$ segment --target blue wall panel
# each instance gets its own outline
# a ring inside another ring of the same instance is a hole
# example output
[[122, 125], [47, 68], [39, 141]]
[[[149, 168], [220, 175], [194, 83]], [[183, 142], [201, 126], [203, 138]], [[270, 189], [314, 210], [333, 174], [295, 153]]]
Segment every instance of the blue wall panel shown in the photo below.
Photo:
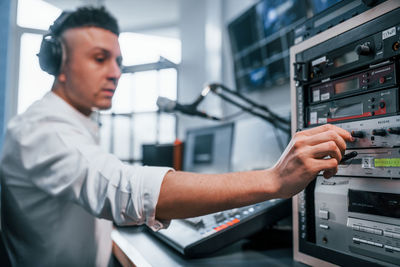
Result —
[[7, 75], [7, 57], [8, 43], [10, 24], [10, 18], [11, 0], [0, 0], [0, 26], [1, 24], [0, 31], [0, 149], [1, 149], [5, 127], [5, 110]]

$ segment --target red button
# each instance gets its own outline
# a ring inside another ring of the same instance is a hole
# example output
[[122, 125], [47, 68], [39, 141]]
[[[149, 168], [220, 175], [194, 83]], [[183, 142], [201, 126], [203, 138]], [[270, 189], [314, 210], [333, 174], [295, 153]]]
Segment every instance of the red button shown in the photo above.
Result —
[[236, 218], [231, 221], [231, 222], [235, 224], [236, 223], [240, 222], [240, 220]]
[[383, 84], [385, 81], [385, 77], [381, 77], [379, 80], [379, 83]]

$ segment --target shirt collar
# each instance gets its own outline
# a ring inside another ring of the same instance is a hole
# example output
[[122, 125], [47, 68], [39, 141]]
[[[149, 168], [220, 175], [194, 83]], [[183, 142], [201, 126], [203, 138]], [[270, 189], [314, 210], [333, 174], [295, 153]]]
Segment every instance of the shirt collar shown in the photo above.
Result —
[[81, 113], [73, 107], [63, 99], [52, 91], [49, 91], [44, 97], [44, 99], [47, 103], [47, 101], [58, 110], [61, 110], [67, 114], [75, 119], [75, 121], [88, 130], [91, 135], [97, 140], [98, 139], [98, 135], [99, 129], [97, 122], [94, 121], [92, 116], [86, 116]]

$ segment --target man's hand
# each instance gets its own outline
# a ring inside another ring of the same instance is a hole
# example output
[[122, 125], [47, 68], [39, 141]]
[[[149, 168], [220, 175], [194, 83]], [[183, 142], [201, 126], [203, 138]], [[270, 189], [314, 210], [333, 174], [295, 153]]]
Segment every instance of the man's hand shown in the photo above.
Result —
[[354, 139], [347, 131], [335, 126], [327, 124], [322, 126], [296, 133], [279, 160], [272, 169], [273, 175], [277, 183], [278, 191], [280, 196], [285, 198], [293, 196], [302, 190], [307, 184], [312, 181], [321, 170], [325, 178], [329, 178], [336, 174], [338, 166], [346, 149], [346, 141], [353, 141]]
[[288, 198], [305, 188], [310, 181], [315, 178], [320, 171], [324, 171], [324, 176], [328, 178], [336, 173], [338, 164], [341, 160], [346, 148], [346, 141], [354, 141], [349, 132], [331, 125], [325, 125], [298, 133], [293, 138], [276, 165], [272, 169], [221, 174], [201, 174], [182, 172], [168, 172], [163, 181], [156, 210], [157, 218], [162, 219], [182, 218], [198, 216], [209, 213], [244, 206], [274, 198]]

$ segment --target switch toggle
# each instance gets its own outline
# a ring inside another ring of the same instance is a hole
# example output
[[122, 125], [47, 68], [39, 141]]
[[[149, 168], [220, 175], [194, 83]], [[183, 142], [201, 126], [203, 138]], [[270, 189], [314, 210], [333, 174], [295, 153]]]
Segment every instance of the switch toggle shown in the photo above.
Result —
[[355, 157], [359, 154], [357, 153], [359, 152], [353, 151], [349, 153], [344, 155], [341, 160], [340, 163], [341, 164], [345, 163], [346, 161]]
[[386, 136], [387, 133], [385, 129], [375, 129], [372, 131], [372, 135], [377, 136]]

